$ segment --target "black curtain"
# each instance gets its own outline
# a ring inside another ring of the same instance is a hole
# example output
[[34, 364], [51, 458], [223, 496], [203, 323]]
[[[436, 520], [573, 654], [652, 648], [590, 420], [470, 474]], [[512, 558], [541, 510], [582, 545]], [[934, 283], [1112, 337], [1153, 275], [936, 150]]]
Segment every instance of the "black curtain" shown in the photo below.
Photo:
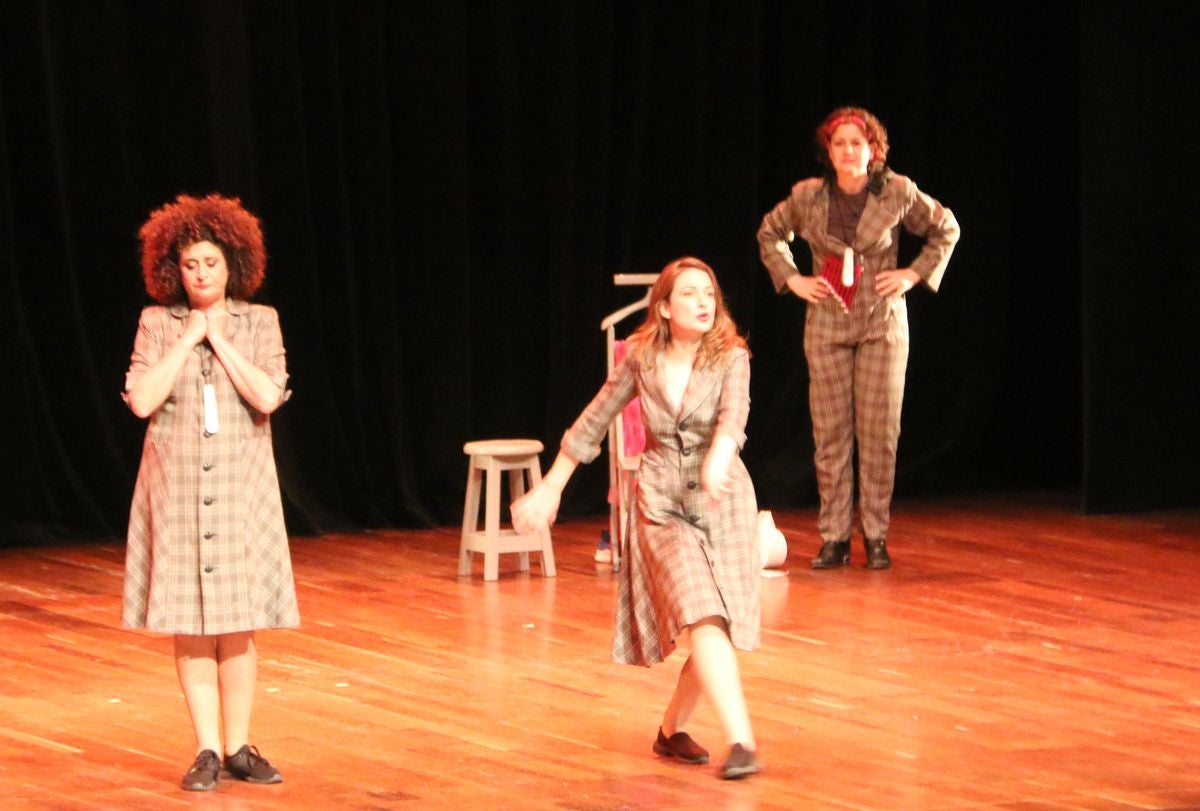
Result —
[[1084, 320], [1084, 506], [1091, 511], [1118, 511], [1170, 506], [1196, 506], [1200, 501], [1200, 276], [1195, 263], [1200, 247], [1195, 225], [1197, 173], [1191, 121], [1197, 98], [1198, 52], [1192, 39], [1200, 14], [1193, 4], [1150, 5], [1146, 13], [1112, 16], [1089, 4], [1082, 4], [1081, 93], [1081, 253], [1084, 272], [1082, 293]]
[[[1187, 57], [1139, 64], [1142, 72], [1117, 79], [1093, 65], [1096, 48], [1127, 33], [1070, 4], [1021, 4], [986, 10], [945, 1], [862, 8], [848, 17], [844, 4], [451, 3], [42, 0], [5, 5], [0, 32], [0, 250], [8, 325], [1, 413], [6, 423], [0, 544], [122, 535], [144, 427], [119, 400], [139, 308], [147, 302], [138, 272], [136, 230], [149, 211], [181, 192], [237, 195], [264, 220], [270, 259], [262, 300], [280, 309], [295, 397], [272, 418], [289, 528], [295, 534], [361, 527], [451, 525], [460, 520], [467, 440], [495, 436], [539, 436], [549, 449], [604, 379], [602, 318], [637, 295], [612, 285], [614, 272], [654, 272], [674, 256], [691, 253], [712, 262], [754, 353], [750, 437], [745, 453], [764, 508], [810, 504], [815, 498], [801, 341], [803, 304], [773, 294], [753, 237], [762, 216], [800, 178], [815, 173], [812, 129], [834, 105], [863, 103], [889, 124], [893, 166], [956, 211], [965, 233], [939, 295], [910, 294], [913, 343], [898, 474], [898, 496], [1086, 486], [1120, 494], [1125, 471], [1150, 493], [1156, 476], [1180, 478], [1169, 460], [1183, 431], [1196, 446], [1195, 399], [1174, 409], [1174, 430], [1144, 437], [1149, 466], [1109, 465], [1123, 447], [1107, 445], [1105, 394], [1121, 388], [1130, 369], [1171, 395], [1196, 394], [1190, 362], [1169, 351], [1142, 365], [1116, 333], [1081, 330], [1081, 313], [1117, 301], [1146, 315], [1123, 319], [1128, 328], [1161, 318], [1149, 296], [1083, 283], [1095, 263], [1112, 265], [1121, 251], [1145, 260], [1142, 244], [1103, 216], [1117, 191], [1078, 169], [1101, 162], [1147, 195], [1146, 176], [1115, 168], [1109, 145], [1142, 151], [1138, 129], [1115, 141], [1091, 128], [1127, 119], [1139, 87]], [[580, 472], [563, 505], [567, 516], [603, 512], [607, 471], [598, 463]], [[1154, 244], [1182, 244], [1182, 211], [1174, 207]], [[1130, 97], [1111, 112], [1095, 99], [1118, 80]], [[1134, 27], [1131, 36], [1182, 38], [1183, 25]], [[1194, 295], [1166, 305], [1181, 338]], [[1089, 508], [1156, 506], [1153, 498], [1123, 503], [1084, 496]], [[1168, 503], [1195, 503], [1195, 487]]]

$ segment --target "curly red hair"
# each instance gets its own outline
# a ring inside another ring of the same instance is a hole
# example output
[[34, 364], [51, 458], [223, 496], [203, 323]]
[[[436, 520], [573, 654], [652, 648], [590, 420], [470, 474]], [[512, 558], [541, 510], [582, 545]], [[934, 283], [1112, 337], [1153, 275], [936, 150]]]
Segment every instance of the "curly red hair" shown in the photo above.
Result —
[[267, 256], [259, 219], [242, 207], [240, 199], [213, 194], [200, 198], [180, 194], [175, 200], [152, 212], [139, 231], [142, 270], [146, 291], [158, 303], [168, 306], [187, 302], [178, 263], [181, 250], [197, 242], [208, 241], [217, 245], [224, 255], [228, 271], [226, 295], [234, 299], [247, 300], [260, 288], [264, 280]]
[[864, 108], [847, 106], [836, 109], [818, 126], [815, 136], [818, 147], [818, 161], [827, 168], [832, 168], [828, 153], [830, 141], [837, 128], [844, 124], [853, 124], [861, 130], [866, 138], [872, 152], [870, 171], [874, 172], [881, 171], [885, 166], [889, 148], [887, 130], [878, 118]]
[[694, 257], [687, 256], [670, 261], [660, 273], [650, 292], [646, 321], [634, 331], [629, 340], [637, 346], [635, 350], [640, 364], [645, 367], [652, 366], [658, 354], [664, 351], [670, 340], [669, 320], [661, 314], [659, 304], [669, 299], [679, 276], [686, 270], [694, 269], [703, 271], [708, 275], [713, 285], [716, 306], [713, 326], [705, 333], [697, 356], [696, 365], [702, 367], [716, 363], [735, 347], [747, 348], [746, 341], [738, 333], [737, 328], [726, 307], [722, 293], [713, 270], [708, 264]]

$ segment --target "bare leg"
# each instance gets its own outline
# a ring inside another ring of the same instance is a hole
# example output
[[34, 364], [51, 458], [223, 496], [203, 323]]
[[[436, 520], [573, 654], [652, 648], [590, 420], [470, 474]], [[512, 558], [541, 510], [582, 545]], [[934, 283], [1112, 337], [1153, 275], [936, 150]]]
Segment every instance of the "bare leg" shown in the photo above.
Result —
[[716, 617], [709, 617], [691, 626], [692, 654], [690, 661], [694, 662], [697, 679], [715, 710], [726, 735], [729, 744], [740, 743], [745, 749], [753, 751], [756, 746], [742, 689], [738, 665], [734, 649], [724, 626], [724, 621]]
[[196, 739], [198, 753], [206, 749], [221, 754], [220, 721], [220, 700], [218, 684], [218, 667], [216, 653], [216, 638], [208, 636], [175, 635], [174, 640], [174, 650], [176, 669], [184, 694]]
[[225, 732], [225, 754], [233, 754], [249, 741], [249, 727], [256, 684], [257, 666], [257, 656], [253, 632], [243, 632], [217, 636], [217, 665], [219, 672], [219, 686], [221, 711]]
[[697, 676], [693, 653], [686, 661], [680, 673], [676, 687], [670, 702], [664, 714], [661, 727], [664, 736], [669, 738], [686, 725], [702, 694], [703, 689]]

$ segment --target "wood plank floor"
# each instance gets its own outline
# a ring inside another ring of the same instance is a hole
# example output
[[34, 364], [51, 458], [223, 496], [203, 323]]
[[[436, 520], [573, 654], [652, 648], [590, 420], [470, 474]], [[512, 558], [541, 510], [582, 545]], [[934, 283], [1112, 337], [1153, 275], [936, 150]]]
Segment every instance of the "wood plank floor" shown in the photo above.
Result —
[[424, 808], [617, 809], [1200, 809], [1200, 514], [1082, 517], [1052, 500], [1022, 498], [897, 504], [892, 539], [894, 570], [867, 572], [858, 546], [852, 568], [812, 572], [813, 512], [776, 513], [791, 547], [785, 576], [763, 579], [764, 647], [740, 659], [765, 771], [750, 780], [726, 783], [714, 776], [724, 752], [712, 712], [703, 704], [690, 730], [715, 753], [713, 766], [690, 767], [658, 760], [649, 749], [681, 659], [648, 669], [612, 665], [607, 658], [616, 576], [590, 558], [601, 518], [556, 526], [557, 579], [516, 572], [516, 556], [503, 557], [499, 582], [456, 578], [456, 529], [295, 538], [293, 552], [304, 628], [262, 633], [254, 741], [287, 776], [283, 785], [261, 787], [224, 779], [214, 793], [190, 794], [176, 788], [194, 747], [165, 638], [118, 628], [123, 547], [117, 543], [0, 550], [0, 802], [4, 809], [392, 809]]

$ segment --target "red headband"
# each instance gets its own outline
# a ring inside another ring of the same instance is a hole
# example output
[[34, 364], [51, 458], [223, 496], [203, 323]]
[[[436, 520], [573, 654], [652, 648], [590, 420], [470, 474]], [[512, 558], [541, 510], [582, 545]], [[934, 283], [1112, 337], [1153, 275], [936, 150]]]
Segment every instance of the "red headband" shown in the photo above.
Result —
[[851, 114], [846, 114], [835, 119], [828, 124], [826, 128], [826, 135], [831, 137], [838, 127], [846, 123], [850, 123], [856, 125], [864, 134], [869, 136], [870, 132], [864, 120], [859, 116]]

